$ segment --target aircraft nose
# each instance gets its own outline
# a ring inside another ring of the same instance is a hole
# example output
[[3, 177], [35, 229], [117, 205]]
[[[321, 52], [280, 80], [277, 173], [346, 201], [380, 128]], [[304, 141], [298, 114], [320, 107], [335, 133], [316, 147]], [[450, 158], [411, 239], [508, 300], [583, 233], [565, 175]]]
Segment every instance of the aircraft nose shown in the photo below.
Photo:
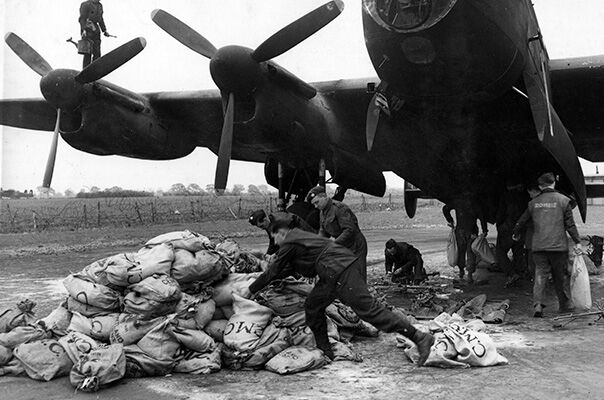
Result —
[[41, 79], [40, 84], [41, 91], [45, 99], [56, 107], [64, 109], [74, 109], [80, 104], [83, 94], [83, 85], [75, 81], [75, 77], [79, 71], [63, 69], [57, 69], [50, 72]]
[[222, 91], [236, 93], [248, 93], [254, 89], [261, 75], [262, 70], [259, 64], [251, 58], [252, 50], [241, 46], [227, 46], [218, 50], [210, 62], [210, 72], [213, 79], [217, 85]]

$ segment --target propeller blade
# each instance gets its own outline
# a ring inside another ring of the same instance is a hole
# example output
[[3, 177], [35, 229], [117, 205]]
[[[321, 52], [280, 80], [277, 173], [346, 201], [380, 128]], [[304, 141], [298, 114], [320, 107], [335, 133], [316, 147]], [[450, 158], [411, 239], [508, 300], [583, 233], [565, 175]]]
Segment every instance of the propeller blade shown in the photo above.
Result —
[[58, 108], [57, 113], [56, 122], [49, 155], [47, 161], [45, 172], [42, 185], [45, 188], [50, 188], [51, 183], [55, 164], [58, 142], [59, 131], [60, 123], [60, 118], [61, 110]]
[[75, 78], [78, 83], [89, 83], [102, 78], [115, 70], [127, 62], [142, 51], [146, 45], [146, 39], [139, 37], [128, 42], [113, 50], [90, 64], [81, 71]]
[[295, 21], [271, 36], [260, 45], [252, 54], [252, 58], [258, 62], [263, 62], [271, 59], [284, 53], [309, 37], [325, 26], [338, 16], [344, 8], [344, 3], [340, 0], [333, 0], [321, 6]]
[[377, 103], [380, 93], [376, 92], [370, 102], [368, 108], [366, 120], [366, 128], [367, 150], [371, 152], [373, 145], [376, 134], [378, 124], [381, 111], [381, 109]]
[[199, 54], [211, 59], [217, 51], [213, 44], [193, 29], [170, 14], [160, 9], [157, 9], [151, 12], [151, 19], [161, 28], [181, 43]]
[[235, 99], [233, 93], [229, 93], [224, 119], [218, 156], [214, 187], [217, 193], [223, 193], [226, 188], [231, 155], [233, 136], [234, 112], [234, 105]]
[[45, 59], [23, 40], [17, 35], [11, 32], [9, 32], [5, 37], [5, 41], [10, 48], [14, 51], [16, 55], [20, 58], [33, 70], [41, 76], [44, 76], [52, 70], [52, 68]]

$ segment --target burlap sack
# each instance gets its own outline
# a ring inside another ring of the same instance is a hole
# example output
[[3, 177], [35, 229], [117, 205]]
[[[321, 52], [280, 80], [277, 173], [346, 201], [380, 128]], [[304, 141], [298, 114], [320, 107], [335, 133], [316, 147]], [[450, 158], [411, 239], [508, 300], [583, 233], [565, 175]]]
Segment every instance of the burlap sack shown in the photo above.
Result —
[[50, 338], [52, 336], [52, 332], [45, 329], [40, 325], [35, 324], [35, 325], [20, 326], [15, 328], [9, 332], [4, 333], [0, 333], [0, 346], [3, 346], [12, 349], [23, 343], [26, 343]]
[[6, 365], [12, 358], [13, 356], [12, 349], [9, 348], [4, 346], [0, 346], [0, 366]]
[[120, 292], [122, 288], [111, 283], [107, 276], [107, 261], [112, 257], [107, 257], [100, 260], [94, 262], [85, 267], [78, 275], [83, 276], [85, 280], [90, 280], [96, 283], [105, 286]]
[[172, 266], [171, 275], [180, 283], [186, 284], [192, 282], [199, 282], [210, 283], [221, 280], [229, 274], [228, 266], [223, 257], [219, 252], [211, 250], [201, 250], [195, 253], [194, 258], [191, 258], [192, 253], [180, 250], [175, 252], [175, 260]]
[[124, 313], [139, 314], [149, 319], [155, 317], [174, 313], [177, 305], [181, 297], [181, 292], [178, 283], [173, 279], [166, 275], [153, 275], [134, 285], [130, 286], [124, 300]]
[[23, 365], [19, 359], [13, 356], [8, 363], [0, 367], [0, 376], [19, 376], [26, 375]]
[[162, 359], [156, 359], [150, 356], [143, 351], [135, 344], [124, 346], [124, 352], [126, 356], [126, 369], [125, 378], [136, 378], [158, 376], [162, 376], [171, 373], [174, 367], [176, 361], [172, 358]]
[[304, 310], [304, 304], [308, 294], [312, 290], [313, 286], [305, 282], [297, 281], [293, 279], [286, 279], [275, 282], [259, 294], [264, 304], [270, 308], [279, 316], [288, 316]]
[[59, 342], [53, 339], [42, 339], [44, 340], [21, 344], [14, 349], [14, 356], [20, 360], [28, 376], [35, 380], [49, 381], [55, 378], [68, 375], [73, 365], [73, 363]]
[[174, 252], [171, 244], [161, 244], [156, 246], [141, 249], [138, 253], [127, 253], [121, 254], [111, 257], [107, 260], [107, 278], [113, 284], [122, 287], [126, 287], [138, 283], [144, 279], [156, 274], [160, 274], [169, 275], [172, 263], [174, 260]]
[[59, 337], [64, 336], [67, 332], [72, 316], [72, 312], [65, 308], [66, 303], [65, 302], [55, 309], [47, 316], [37, 321], [36, 323], [43, 326], [54, 334], [54, 336]]
[[154, 327], [144, 336], [139, 340], [137, 344], [140, 349], [152, 358], [159, 360], [163, 360], [174, 359], [176, 353], [180, 346], [180, 345], [173, 332], [173, 324], [174, 314], [164, 321]]
[[151, 329], [165, 321], [168, 317], [162, 316], [151, 319], [146, 319], [139, 315], [135, 314], [128, 314], [124, 313], [119, 315], [117, 324], [110, 334], [110, 342], [123, 344], [124, 346], [137, 343], [140, 339], [146, 335]]
[[189, 350], [187, 350], [179, 357], [173, 371], [177, 373], [198, 374], [196, 375], [218, 372], [221, 368], [221, 358], [222, 346], [220, 343], [212, 352], [200, 353]]
[[81, 357], [89, 353], [94, 349], [100, 346], [100, 343], [94, 339], [82, 333], [73, 331], [67, 333], [67, 334], [58, 340], [58, 341], [64, 349], [71, 360], [74, 364], [78, 363]]
[[177, 341], [183, 346], [188, 349], [200, 353], [204, 353], [212, 351], [216, 346], [216, 344], [212, 338], [204, 331], [193, 329], [187, 329], [172, 325], [172, 331]]
[[183, 249], [194, 253], [201, 250], [211, 249], [214, 247], [211, 241], [206, 237], [197, 233], [186, 230], [184, 231], [179, 231], [166, 233], [158, 236], [148, 241], [145, 245], [147, 247], [155, 246], [164, 243], [171, 243], [174, 249]]
[[230, 239], [226, 239], [216, 245], [215, 250], [232, 257], [233, 256], [237, 257], [242, 250], [241, 249], [239, 245], [234, 240]]
[[231, 305], [233, 301], [232, 294], [242, 295], [243, 289], [247, 289], [252, 282], [254, 282], [261, 273], [252, 273], [250, 274], [230, 274], [223, 280], [214, 286], [213, 300], [216, 302], [216, 306], [219, 307]]
[[68, 295], [67, 302], [67, 309], [72, 312], [77, 312], [87, 317], [93, 317], [106, 315], [114, 313], [114, 310], [107, 310], [82, 303], [78, 301], [74, 298]]
[[[211, 321], [216, 309], [215, 303], [212, 299], [202, 302], [199, 298], [183, 293], [181, 299], [178, 304], [175, 311], [179, 320], [179, 325], [184, 327], [203, 329], [209, 321]], [[193, 324], [187, 324], [183, 321], [191, 321]]]
[[103, 386], [123, 378], [126, 371], [126, 359], [122, 344], [113, 344], [97, 348], [86, 354], [74, 365], [70, 373], [70, 382], [77, 390], [81, 390], [87, 392], [92, 392], [97, 391]]
[[36, 303], [26, 299], [8, 308], [0, 309], [0, 333], [8, 332], [19, 326], [24, 326], [33, 323], [35, 320], [34, 312], [32, 311], [36, 304]]
[[273, 357], [292, 345], [290, 341], [290, 336], [289, 331], [285, 328], [278, 328], [273, 324], [269, 324], [265, 330], [256, 347], [250, 355], [243, 362], [243, 368], [260, 369]]
[[268, 325], [272, 317], [273, 313], [271, 309], [233, 293], [233, 306], [235, 314], [230, 318], [224, 333], [224, 344], [231, 348], [240, 351], [248, 351], [254, 349], [258, 343], [266, 326]]
[[[303, 311], [289, 317], [297, 316], [294, 318], [290, 318], [286, 319], [276, 318], [272, 322], [279, 327], [283, 327], [287, 329], [290, 335], [290, 341], [293, 346], [299, 346], [316, 347], [316, 343], [314, 335], [310, 328], [306, 325], [305, 314]], [[327, 333], [329, 338], [338, 341], [340, 337], [337, 326], [331, 318], [327, 317]]]
[[326, 308], [326, 313], [335, 323], [338, 327], [347, 328], [356, 328], [362, 326], [362, 321], [350, 307], [345, 305], [338, 300], [336, 300]]
[[216, 342], [222, 343], [224, 339], [224, 332], [229, 320], [223, 319], [221, 320], [212, 320], [205, 326], [204, 331]]
[[79, 332], [103, 342], [109, 342], [111, 332], [114, 330], [118, 323], [119, 314], [115, 313], [104, 316], [100, 316], [89, 318], [82, 315], [76, 312], [74, 312], [72, 316], [68, 331], [72, 331]]
[[358, 353], [354, 352], [351, 346], [338, 341], [330, 340], [331, 348], [334, 354], [334, 361], [345, 361], [362, 362], [363, 360], [362, 355]]
[[63, 282], [64, 285], [71, 297], [82, 303], [106, 310], [119, 310], [120, 306], [120, 293], [106, 286], [100, 285], [81, 275], [69, 275]]
[[267, 362], [265, 368], [268, 370], [282, 375], [287, 374], [291, 374], [319, 368], [328, 363], [328, 361], [321, 350], [300, 346], [295, 346], [284, 350]]

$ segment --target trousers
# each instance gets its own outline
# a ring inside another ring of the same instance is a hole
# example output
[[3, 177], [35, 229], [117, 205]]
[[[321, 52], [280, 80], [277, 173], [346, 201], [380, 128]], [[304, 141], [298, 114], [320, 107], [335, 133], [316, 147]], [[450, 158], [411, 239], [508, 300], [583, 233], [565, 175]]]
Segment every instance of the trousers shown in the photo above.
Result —
[[[523, 248], [523, 243], [519, 241], [514, 241], [512, 238], [512, 230], [508, 229], [498, 229], [496, 245], [496, 261], [499, 266], [507, 276], [517, 275], [521, 275], [524, 271], [526, 269], [524, 261], [525, 260]], [[512, 250], [513, 260], [508, 259], [508, 253], [510, 249]]]
[[572, 304], [570, 290], [570, 282], [568, 268], [568, 252], [551, 252], [537, 251], [533, 253], [533, 259], [535, 266], [535, 278], [533, 292], [534, 305], [540, 304], [544, 306], [545, 300], [545, 290], [550, 272], [553, 279], [555, 289], [558, 299], [560, 309], [572, 308]]
[[101, 57], [101, 40], [100, 35], [93, 35], [87, 34], [86, 39], [90, 41], [91, 45], [91, 53], [84, 55], [83, 64], [83, 69], [93, 61]]
[[461, 272], [464, 268], [468, 273], [472, 273], [476, 271], [476, 257], [471, 247], [472, 243], [471, 234], [472, 233], [458, 227], [455, 231], [458, 249], [458, 260], [457, 265]]
[[376, 299], [369, 292], [362, 273], [364, 264], [358, 259], [345, 270], [335, 280], [326, 280], [320, 279], [308, 296], [305, 305], [306, 322], [313, 333], [318, 347], [322, 349], [329, 348], [329, 341], [327, 333], [327, 323], [325, 310], [335, 299], [339, 299], [342, 303], [349, 306], [362, 320], [368, 322], [383, 332], [397, 332], [411, 339], [416, 330], [402, 314], [398, 314], [389, 310]]

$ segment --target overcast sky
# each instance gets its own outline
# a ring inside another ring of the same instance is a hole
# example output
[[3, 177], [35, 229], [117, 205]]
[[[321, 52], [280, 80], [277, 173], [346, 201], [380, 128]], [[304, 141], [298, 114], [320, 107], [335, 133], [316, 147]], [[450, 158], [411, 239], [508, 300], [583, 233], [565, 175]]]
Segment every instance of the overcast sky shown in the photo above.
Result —
[[[103, 54], [139, 35], [147, 39], [147, 48], [131, 61], [107, 77], [109, 81], [137, 92], [215, 88], [209, 73], [209, 61], [181, 45], [150, 21], [150, 12], [156, 8], [163, 8], [196, 29], [217, 47], [236, 44], [254, 48], [282, 27], [325, 2], [320, 0], [103, 0], [107, 29], [118, 39], [103, 38]], [[181, 160], [157, 162], [116, 157], [100, 157], [77, 151], [60, 140], [52, 186], [57, 190], [119, 186], [138, 189], [169, 188], [172, 183], [198, 183], [202, 186], [213, 182], [216, 157], [208, 150], [200, 148]], [[362, 31], [360, 0], [347, 0], [344, 12], [332, 23], [309, 39], [275, 60], [287, 69], [309, 82], [342, 78], [368, 77], [375, 76], [366, 51]], [[34, 47], [54, 68], [80, 69], [81, 59], [74, 47], [64, 41], [70, 36], [77, 40], [79, 35], [78, 14], [80, 0], [0, 0], [0, 31], [4, 34], [12, 30]], [[557, 58], [604, 54], [604, 0], [534, 0], [535, 6], [550, 57]], [[52, 133], [0, 127], [2, 136], [0, 142], [0, 184], [3, 188], [34, 189], [41, 184]], [[39, 76], [28, 67], [2, 42], [0, 70], [0, 91], [2, 98], [40, 97]], [[228, 184], [264, 183], [263, 165], [232, 161]], [[401, 180], [387, 173], [388, 185], [402, 185]], [[584, 162], [585, 173], [594, 173], [595, 166]]]

